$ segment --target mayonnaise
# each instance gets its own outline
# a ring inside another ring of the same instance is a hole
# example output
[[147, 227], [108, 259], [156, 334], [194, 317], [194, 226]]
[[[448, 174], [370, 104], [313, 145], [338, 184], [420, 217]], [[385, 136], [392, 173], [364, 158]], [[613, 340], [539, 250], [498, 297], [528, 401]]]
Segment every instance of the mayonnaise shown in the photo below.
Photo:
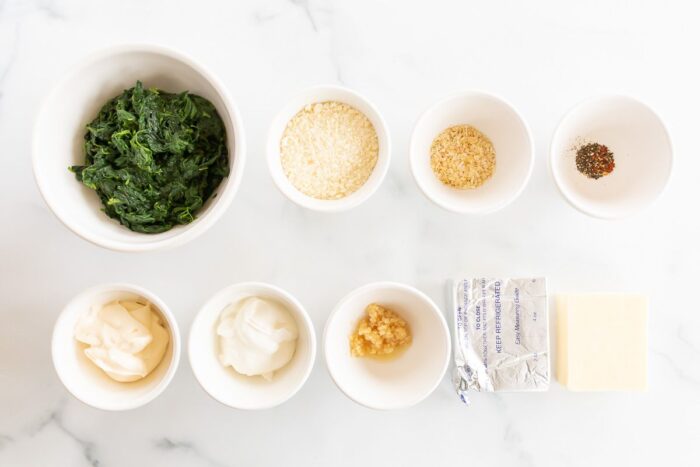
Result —
[[163, 324], [160, 315], [153, 311], [150, 304], [131, 300], [121, 300], [94, 307], [78, 321], [74, 333], [76, 340], [89, 346], [83, 351], [87, 357], [113, 379], [120, 382], [131, 382], [145, 377], [160, 363], [166, 351], [170, 336]]
[[285, 366], [292, 358], [295, 351], [298, 333], [295, 320], [288, 310], [276, 302], [256, 297], [247, 297], [226, 307], [220, 316], [216, 332], [219, 337], [220, 352], [219, 359], [224, 366], [231, 366], [239, 373], [250, 376], [260, 375], [268, 380], [272, 380], [273, 372]]

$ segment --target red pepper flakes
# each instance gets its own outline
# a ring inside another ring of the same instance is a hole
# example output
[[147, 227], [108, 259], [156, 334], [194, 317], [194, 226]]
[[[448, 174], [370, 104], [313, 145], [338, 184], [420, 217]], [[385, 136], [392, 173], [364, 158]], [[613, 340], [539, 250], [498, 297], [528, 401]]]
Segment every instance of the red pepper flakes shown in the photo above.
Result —
[[598, 179], [611, 173], [615, 167], [614, 154], [604, 145], [597, 143], [588, 143], [578, 148], [576, 152], [576, 166], [579, 172], [590, 178]]

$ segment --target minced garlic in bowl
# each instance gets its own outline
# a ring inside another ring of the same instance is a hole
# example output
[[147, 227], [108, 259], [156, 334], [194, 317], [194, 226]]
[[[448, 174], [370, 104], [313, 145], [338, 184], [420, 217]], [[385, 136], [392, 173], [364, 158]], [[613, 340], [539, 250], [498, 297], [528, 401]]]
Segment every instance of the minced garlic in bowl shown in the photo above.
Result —
[[411, 344], [412, 338], [408, 323], [395, 312], [383, 306], [373, 303], [366, 307], [365, 314], [359, 321], [355, 330], [350, 338], [350, 349], [353, 357], [370, 357], [379, 358], [398, 355], [399, 352]]

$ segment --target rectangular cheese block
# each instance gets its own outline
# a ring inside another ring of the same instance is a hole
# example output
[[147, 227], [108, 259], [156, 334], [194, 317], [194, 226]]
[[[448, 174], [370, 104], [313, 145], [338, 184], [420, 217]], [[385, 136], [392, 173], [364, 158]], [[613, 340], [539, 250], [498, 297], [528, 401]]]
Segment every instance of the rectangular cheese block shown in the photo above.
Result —
[[640, 295], [606, 294], [572, 294], [555, 296], [557, 324], [556, 328], [557, 356], [557, 380], [568, 389], [574, 391], [624, 391], [645, 390], [647, 386], [648, 332], [648, 298]]

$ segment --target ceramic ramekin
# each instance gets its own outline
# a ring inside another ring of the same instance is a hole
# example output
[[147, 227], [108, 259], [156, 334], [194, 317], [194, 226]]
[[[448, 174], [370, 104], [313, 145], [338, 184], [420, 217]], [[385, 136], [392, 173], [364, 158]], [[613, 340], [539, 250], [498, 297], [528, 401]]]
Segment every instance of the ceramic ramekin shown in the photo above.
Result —
[[[452, 212], [468, 214], [486, 214], [502, 209], [511, 203], [521, 194], [530, 178], [534, 163], [534, 145], [529, 127], [518, 111], [504, 99], [493, 94], [471, 90], [443, 99], [430, 107], [420, 116], [414, 128], [410, 144], [410, 164], [413, 175], [418, 185], [425, 195], [436, 204]], [[481, 186], [474, 189], [457, 189], [444, 185], [433, 172], [430, 163], [430, 148], [433, 141], [444, 129], [460, 124], [467, 124], [475, 127], [487, 136], [493, 144], [496, 155], [495, 173]]]
[[[377, 108], [366, 98], [355, 91], [341, 86], [333, 85], [318, 85], [305, 90], [289, 100], [272, 121], [267, 138], [267, 160], [270, 173], [276, 185], [285, 196], [298, 205], [313, 210], [325, 212], [335, 212], [347, 210], [357, 206], [364, 202], [374, 194], [381, 184], [389, 168], [391, 153], [391, 142], [389, 132], [385, 121]], [[289, 181], [282, 168], [280, 152], [280, 142], [288, 121], [307, 105], [325, 101], [336, 101], [350, 105], [366, 115], [374, 127], [378, 137], [379, 147], [377, 162], [368, 180], [356, 191], [341, 199], [329, 200], [317, 199], [302, 193]]]
[[[99, 409], [114, 411], [133, 409], [148, 403], [162, 393], [171, 381], [178, 367], [181, 349], [181, 340], [177, 324], [171, 311], [159, 297], [142, 287], [121, 283], [113, 283], [95, 286], [84, 291], [69, 301], [60, 314], [55, 324], [52, 339], [52, 359], [58, 377], [71, 394], [84, 403]], [[149, 301], [153, 307], [162, 317], [170, 336], [168, 348], [160, 364], [146, 377], [138, 381], [125, 383], [113, 380], [84, 355], [84, 346], [74, 338], [75, 327], [80, 317], [88, 313], [92, 305], [105, 304], [113, 300], [143, 298]]]
[[[231, 202], [241, 182], [245, 159], [245, 138], [239, 112], [222, 83], [210, 72], [190, 57], [164, 47], [149, 45], [128, 45], [110, 48], [95, 53], [79, 63], [61, 79], [44, 101], [34, 127], [32, 160], [35, 178], [43, 198], [54, 213], [68, 228], [81, 237], [103, 247], [120, 251], [145, 251], [177, 246], [193, 239], [211, 227], [223, 214]], [[79, 183], [67, 167], [84, 163], [83, 137], [86, 125], [95, 118], [103, 104], [126, 89], [134, 86], [139, 79], [148, 87], [154, 86], [167, 91], [176, 92], [189, 91], [207, 98], [214, 104], [226, 127], [230, 162], [230, 175], [221, 182], [215, 193], [196, 215], [197, 219], [190, 224], [177, 226], [166, 232], [155, 234], [143, 234], [132, 231], [102, 213], [100, 201], [96, 193]]]
[[[418, 403], [430, 395], [442, 380], [448, 367], [451, 353], [451, 343], [450, 334], [443, 314], [434, 302], [426, 295], [413, 287], [393, 282], [377, 282], [360, 287], [341, 299], [328, 318], [323, 335], [323, 345], [327, 367], [333, 380], [340, 390], [355, 402], [373, 409], [395, 409], [409, 407]], [[376, 303], [393, 310], [408, 322], [412, 335], [412, 343], [397, 359], [381, 360], [353, 357], [350, 352], [349, 338], [370, 303]]]
[[[631, 97], [620, 95], [604, 95], [591, 98], [579, 104], [569, 111], [560, 123], [554, 134], [550, 151], [550, 170], [555, 183], [563, 197], [578, 210], [591, 216], [604, 219], [624, 218], [637, 213], [654, 202], [666, 187], [671, 174], [673, 163], [673, 152], [670, 134], [659, 115], [647, 105]], [[598, 179], [591, 179], [577, 171], [575, 157], [575, 147], [586, 142], [595, 142], [607, 146], [614, 154], [615, 167], [610, 174]]]
[[[233, 408], [254, 410], [272, 408], [285, 402], [300, 390], [310, 375], [315, 361], [316, 349], [316, 339], [312, 321], [300, 302], [289, 293], [273, 285], [255, 282], [247, 282], [233, 285], [221, 290], [202, 306], [191, 326], [188, 344], [190, 364], [197, 380], [204, 390], [212, 397], [223, 404]], [[232, 367], [224, 367], [218, 359], [219, 349], [218, 338], [215, 330], [221, 313], [230, 304], [249, 296], [255, 296], [276, 301], [285, 307], [295, 318], [298, 330], [295, 353], [291, 361], [281, 369], [274, 372], [273, 380], [269, 381], [260, 376], [247, 376], [237, 373]]]

